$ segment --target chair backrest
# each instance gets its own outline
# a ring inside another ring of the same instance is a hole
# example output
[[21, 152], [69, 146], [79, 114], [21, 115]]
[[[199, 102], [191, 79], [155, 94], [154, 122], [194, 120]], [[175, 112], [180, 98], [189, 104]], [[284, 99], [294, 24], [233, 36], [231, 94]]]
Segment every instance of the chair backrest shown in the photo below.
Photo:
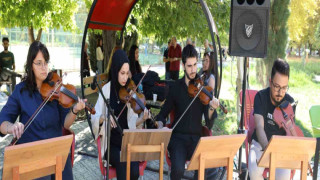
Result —
[[[84, 90], [84, 94], [85, 96], [89, 95], [98, 91], [98, 90], [97, 86], [96, 89], [92, 90], [91, 87], [86, 87], [87, 85], [91, 85], [93, 83], [94, 77], [95, 76], [89, 76], [91, 77], [87, 77], [83, 78], [83, 86], [85, 86]], [[97, 76], [97, 81], [101, 81], [101, 87], [107, 83], [108, 79], [108, 77], [106, 73], [102, 74], [101, 74]]]
[[[256, 95], [258, 91], [256, 90], [246, 90], [245, 97], [245, 105], [244, 109], [245, 107], [244, 121], [245, 129], [249, 130], [248, 129], [248, 123], [251, 111], [253, 110], [254, 105], [254, 101], [255, 95]], [[241, 90], [239, 94], [240, 98], [240, 104], [241, 102], [240, 106], [242, 103], [242, 92]]]
[[309, 109], [309, 113], [312, 125], [313, 132], [315, 137], [320, 137], [320, 105], [314, 105]]

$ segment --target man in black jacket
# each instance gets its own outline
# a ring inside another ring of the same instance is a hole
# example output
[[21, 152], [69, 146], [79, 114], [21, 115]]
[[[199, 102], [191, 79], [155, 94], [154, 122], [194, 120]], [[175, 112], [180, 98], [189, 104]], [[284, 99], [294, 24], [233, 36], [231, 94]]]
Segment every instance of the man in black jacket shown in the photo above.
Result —
[[[197, 77], [197, 69], [198, 55], [196, 49], [191, 45], [187, 45], [183, 50], [182, 55], [182, 59], [185, 76], [175, 82], [175, 84], [170, 89], [166, 101], [157, 117], [159, 127], [166, 123], [166, 118], [170, 112], [174, 109], [175, 113], [175, 117], [173, 122], [173, 126], [176, 126], [172, 134], [168, 147], [169, 152], [172, 165], [171, 179], [178, 180], [182, 178], [185, 170], [185, 162], [190, 159], [201, 136], [202, 124], [202, 117], [204, 113], [207, 113], [209, 118], [212, 118], [212, 114], [219, 105], [219, 101], [215, 98], [207, 105], [202, 104], [199, 98], [195, 99], [195, 100], [177, 125], [176, 124], [178, 120], [191, 102], [193, 98], [188, 95], [188, 88], [189, 82], [193, 80]], [[197, 178], [197, 172], [194, 177]]]

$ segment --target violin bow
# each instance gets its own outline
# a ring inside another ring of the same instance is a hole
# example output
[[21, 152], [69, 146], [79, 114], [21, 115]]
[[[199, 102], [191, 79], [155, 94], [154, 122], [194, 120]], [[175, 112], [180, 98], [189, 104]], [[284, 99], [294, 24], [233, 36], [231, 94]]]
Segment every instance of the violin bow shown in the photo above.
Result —
[[201, 86], [201, 87], [194, 98], [192, 100], [188, 106], [180, 117], [179, 119], [172, 129], [173, 130], [178, 124], [181, 120], [182, 118], [191, 106], [195, 100], [197, 98], [204, 87], [205, 86]]

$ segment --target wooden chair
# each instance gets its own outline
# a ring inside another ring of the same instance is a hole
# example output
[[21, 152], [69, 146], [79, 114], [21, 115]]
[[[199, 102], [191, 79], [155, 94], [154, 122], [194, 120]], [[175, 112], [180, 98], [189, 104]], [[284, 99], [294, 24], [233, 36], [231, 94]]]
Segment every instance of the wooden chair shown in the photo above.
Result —
[[[101, 148], [101, 137], [100, 135], [97, 139], [98, 158], [101, 173], [104, 177], [106, 176], [106, 172], [107, 168], [105, 167], [103, 162], [102, 159]], [[139, 174], [142, 178], [143, 180], [144, 171], [146, 167], [147, 163], [148, 162], [144, 161], [139, 163]], [[116, 178], [116, 171], [115, 167], [109, 166], [109, 179]]]

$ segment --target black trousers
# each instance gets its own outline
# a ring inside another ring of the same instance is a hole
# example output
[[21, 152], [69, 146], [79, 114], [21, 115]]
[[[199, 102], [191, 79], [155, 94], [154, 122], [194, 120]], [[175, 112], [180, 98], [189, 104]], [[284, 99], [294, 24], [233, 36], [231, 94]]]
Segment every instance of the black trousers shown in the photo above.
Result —
[[[170, 153], [171, 167], [172, 165], [171, 170], [170, 178], [173, 180], [179, 180], [183, 177], [185, 169], [185, 164], [187, 160], [190, 160], [194, 152], [200, 138], [200, 136], [194, 135], [189, 135], [185, 134], [173, 133], [171, 137], [168, 147], [169, 155]], [[219, 168], [211, 168], [205, 170], [205, 179], [208, 180], [213, 180], [217, 178]], [[195, 171], [195, 173], [193, 179], [196, 180], [198, 179], [198, 171]]]
[[[121, 148], [111, 144], [110, 151], [110, 164], [114, 167], [116, 168], [117, 180], [125, 180], [126, 178], [126, 162], [120, 162], [120, 154]], [[131, 162], [130, 167], [130, 180], [137, 180], [139, 177], [139, 162]], [[106, 151], [105, 157], [107, 157], [107, 153]]]
[[[193, 153], [200, 138], [200, 136], [194, 135], [188, 135], [184, 134], [174, 133], [171, 137], [168, 147], [169, 155], [170, 153], [171, 165], [172, 165], [171, 170], [170, 178], [174, 180], [179, 180], [183, 177], [185, 169], [185, 165], [186, 161], [191, 159]], [[196, 171], [194, 178], [196, 178], [196, 180], [198, 176]]]

